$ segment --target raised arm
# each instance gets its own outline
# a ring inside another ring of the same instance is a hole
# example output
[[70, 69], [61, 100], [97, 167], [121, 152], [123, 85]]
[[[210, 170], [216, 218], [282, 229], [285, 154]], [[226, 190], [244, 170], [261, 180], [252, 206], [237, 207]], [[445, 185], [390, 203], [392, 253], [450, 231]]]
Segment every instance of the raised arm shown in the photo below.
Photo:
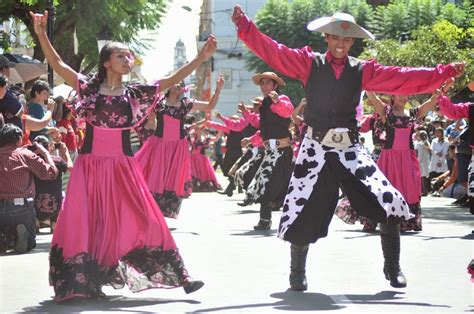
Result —
[[386, 111], [384, 102], [376, 95], [374, 94], [376, 93], [366, 91], [366, 95], [367, 95], [371, 103], [374, 107], [382, 122], [385, 123], [386, 121]]
[[304, 109], [306, 105], [306, 98], [302, 98], [300, 102], [297, 107], [293, 110], [291, 117], [292, 120], [294, 124], [298, 126], [301, 125], [304, 121], [300, 114]]
[[235, 5], [232, 20], [236, 25], [238, 29], [238, 36], [245, 44], [248, 48], [271, 67], [281, 73], [289, 77], [300, 80], [305, 85], [309, 76], [314, 55], [310, 47], [305, 47], [301, 49], [292, 49], [275, 41], [271, 38], [261, 33], [252, 21], [250, 21], [243, 11], [240, 5]]
[[53, 70], [57, 73], [65, 80], [67, 84], [75, 88], [76, 88], [78, 76], [78, 73], [65, 63], [63, 61], [54, 48], [48, 38], [46, 32], [46, 28], [48, 17], [48, 11], [44, 11], [44, 14], [36, 14], [30, 11], [30, 15], [33, 21], [34, 29], [39, 41], [40, 45], [45, 56], [49, 64]]
[[217, 104], [222, 88], [225, 82], [224, 77], [220, 76], [217, 81], [216, 85], [216, 89], [214, 93], [209, 102], [199, 101], [194, 101], [193, 105], [192, 110], [209, 111], [213, 110]]
[[41, 119], [37, 119], [31, 116], [27, 115], [25, 115], [24, 126], [26, 130], [34, 131], [38, 131], [43, 129], [44, 128], [48, 125], [52, 118], [52, 113], [54, 109], [54, 102], [48, 102], [47, 109], [47, 110], [44, 115]]
[[208, 38], [206, 43], [198, 54], [191, 62], [187, 63], [181, 67], [175, 72], [170, 76], [159, 80], [160, 90], [164, 91], [175, 84], [179, 83], [192, 73], [193, 71], [209, 58], [216, 51], [217, 47], [217, 42], [215, 37], [212, 35]]
[[446, 65], [439, 65], [433, 68], [427, 68], [421, 67], [417, 68], [393, 66], [385, 66], [378, 64], [375, 61], [371, 60], [363, 63], [362, 89], [374, 92], [392, 94], [402, 94], [407, 95], [425, 93], [432, 93], [442, 85], [449, 78], [460, 76], [464, 71], [464, 63], [454, 63]]

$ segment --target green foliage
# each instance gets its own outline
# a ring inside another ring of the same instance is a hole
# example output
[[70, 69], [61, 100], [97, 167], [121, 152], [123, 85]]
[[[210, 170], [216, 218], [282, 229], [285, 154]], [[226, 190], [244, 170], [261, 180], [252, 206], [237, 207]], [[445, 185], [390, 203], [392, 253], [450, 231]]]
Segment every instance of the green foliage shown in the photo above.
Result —
[[375, 8], [374, 16], [369, 28], [372, 30], [378, 39], [386, 39], [390, 38], [395, 39], [400, 38], [400, 35], [405, 33], [409, 34], [421, 26], [429, 26], [441, 20], [447, 20], [458, 27], [467, 28], [470, 24], [474, 15], [474, 5], [470, 0], [465, 0], [458, 6], [452, 3], [443, 3], [446, 1], [436, 0], [395, 0], [384, 6], [379, 6]]
[[[146, 41], [138, 41], [137, 36], [139, 31], [143, 29], [154, 29], [158, 27], [166, 11], [168, 1], [164, 0], [87, 0], [82, 1], [72, 0], [54, 0], [55, 11], [54, 34], [54, 45], [66, 63], [78, 71], [81, 67], [91, 70], [98, 60], [97, 35], [100, 31], [106, 29], [111, 33], [113, 40], [120, 41], [130, 45], [139, 50], [146, 47]], [[16, 17], [22, 20], [29, 29], [35, 41], [36, 39], [28, 13], [30, 11], [42, 12], [47, 8], [48, 0], [1, 0], [0, 5], [0, 20]], [[74, 33], [76, 33], [79, 45], [77, 55], [74, 50]], [[35, 57], [41, 59], [43, 57], [39, 47], [35, 47]]]
[[474, 59], [474, 47], [462, 47], [459, 43], [473, 39], [473, 28], [463, 29], [453, 24], [446, 20], [441, 20], [430, 26], [422, 26], [412, 32], [412, 40], [402, 43], [396, 40], [390, 39], [385, 39], [378, 41], [368, 42], [368, 47], [360, 57], [365, 59], [374, 58], [380, 63], [390, 65], [422, 67], [432, 67], [438, 64], [445, 64], [456, 62], [467, 61], [466, 73], [461, 78], [456, 81], [456, 88], [460, 90], [474, 75], [474, 66], [471, 64]]

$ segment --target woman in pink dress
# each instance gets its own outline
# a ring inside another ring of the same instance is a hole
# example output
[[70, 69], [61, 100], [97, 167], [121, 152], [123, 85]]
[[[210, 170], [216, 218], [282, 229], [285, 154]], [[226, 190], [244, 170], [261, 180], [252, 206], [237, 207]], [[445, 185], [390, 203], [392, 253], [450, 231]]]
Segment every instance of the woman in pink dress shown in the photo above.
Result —
[[50, 261], [50, 284], [55, 288], [55, 302], [61, 302], [102, 297], [102, 285], [110, 285], [115, 288], [121, 288], [126, 284], [134, 292], [152, 288], [168, 288], [183, 287], [188, 294], [204, 286], [202, 281], [192, 280], [188, 274], [176, 245], [161, 212], [147, 188], [146, 183], [132, 154], [130, 142], [130, 129], [139, 123], [153, 110], [161, 90], [172, 86], [186, 77], [198, 66], [212, 55], [216, 48], [215, 38], [211, 36], [197, 57], [170, 76], [150, 85], [135, 84], [126, 86], [122, 82], [122, 76], [130, 72], [133, 59], [131, 52], [124, 44], [110, 43], [101, 50], [98, 75], [93, 78], [82, 76], [64, 63], [50, 43], [45, 32], [48, 15], [46, 11], [43, 15], [30, 12], [41, 47], [51, 67], [71, 86], [75, 86], [79, 97], [76, 113], [87, 121], [85, 141], [74, 166], [66, 193], [64, 206], [60, 213], [51, 244]]
[[433, 95], [429, 100], [418, 107], [406, 111], [405, 106], [408, 100], [408, 96], [402, 95], [394, 95], [391, 99], [391, 104], [386, 104], [372, 92], [367, 92], [367, 95], [374, 106], [382, 121], [384, 130], [386, 135], [385, 141], [377, 163], [380, 169], [388, 179], [393, 186], [402, 194], [407, 203], [414, 218], [402, 221], [400, 227], [401, 231], [422, 231], [421, 209], [420, 205], [421, 197], [421, 173], [419, 163], [414, 149], [413, 138], [417, 121], [423, 119], [427, 112], [435, 108], [437, 95]]
[[191, 143], [192, 147], [191, 156], [191, 166], [192, 186], [193, 192], [214, 192], [218, 190], [220, 186], [217, 180], [216, 175], [210, 160], [206, 155], [206, 151], [210, 146], [211, 141], [210, 137], [205, 135], [204, 125], [200, 126], [196, 126], [192, 135], [191, 136]]
[[191, 185], [191, 156], [189, 152], [189, 145], [186, 131], [184, 127], [186, 115], [190, 112], [195, 110], [210, 111], [216, 106], [224, 81], [223, 77], [218, 77], [215, 93], [209, 102], [195, 100], [183, 97], [184, 87], [182, 83], [176, 84], [169, 88], [164, 97], [159, 103], [155, 111], [157, 126], [153, 135], [144, 144], [135, 157], [142, 168], [144, 176], [150, 191], [165, 217], [177, 218], [181, 207], [182, 199], [189, 196], [192, 190]]

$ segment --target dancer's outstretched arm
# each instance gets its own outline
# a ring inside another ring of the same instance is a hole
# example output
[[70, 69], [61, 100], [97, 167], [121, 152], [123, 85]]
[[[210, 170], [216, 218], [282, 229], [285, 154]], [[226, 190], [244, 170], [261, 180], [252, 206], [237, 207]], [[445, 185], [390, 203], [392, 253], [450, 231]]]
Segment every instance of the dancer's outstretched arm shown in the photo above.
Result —
[[78, 77], [78, 73], [65, 63], [63, 61], [54, 48], [48, 38], [46, 32], [46, 28], [48, 17], [48, 11], [44, 11], [44, 14], [36, 14], [30, 11], [30, 15], [33, 21], [34, 26], [34, 30], [38, 38], [40, 45], [45, 56], [49, 64], [55, 72], [59, 74], [66, 82], [70, 86], [76, 89], [76, 86]]

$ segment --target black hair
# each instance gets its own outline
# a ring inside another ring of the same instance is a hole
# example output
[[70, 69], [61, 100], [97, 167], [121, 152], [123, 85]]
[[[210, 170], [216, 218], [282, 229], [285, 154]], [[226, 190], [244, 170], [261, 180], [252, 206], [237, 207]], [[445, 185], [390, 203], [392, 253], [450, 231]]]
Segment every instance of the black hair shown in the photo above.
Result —
[[101, 84], [106, 80], [107, 74], [107, 70], [104, 65], [108, 61], [109, 61], [111, 56], [113, 52], [120, 50], [130, 50], [129, 47], [122, 43], [118, 42], [111, 42], [104, 45], [100, 51], [99, 55], [98, 72], [95, 76], [91, 81], [90, 86], [94, 90], [99, 90]]
[[185, 124], [193, 124], [196, 120], [197, 119], [193, 116], [189, 115], [185, 117]]
[[62, 119], [66, 119], [68, 114], [71, 112], [70, 106], [69, 108], [64, 102], [62, 105], [63, 106], [63, 110]]
[[9, 123], [6, 123], [0, 130], [0, 147], [4, 147], [4, 146], [12, 144], [16, 144], [22, 139], [23, 135], [23, 131], [17, 126], [13, 124]]
[[43, 135], [39, 135], [34, 138], [33, 142], [35, 142], [42, 146], [46, 149], [49, 150], [49, 145], [50, 141], [49, 138]]
[[118, 42], [113, 42], [106, 44], [101, 50], [99, 56], [98, 73], [97, 75], [99, 82], [100, 85], [106, 78], [107, 71], [104, 65], [107, 61], [109, 61], [111, 56], [113, 52], [120, 50], [129, 50], [129, 49], [125, 44]]
[[[170, 93], [170, 89], [168, 89], [164, 95], [165, 98], [168, 98]], [[181, 87], [185, 87], [185, 85], [184, 81], [182, 81], [179, 83]]]
[[8, 79], [4, 74], [0, 74], [0, 87], [3, 87], [7, 85], [8, 83]]
[[31, 98], [35, 98], [37, 93], [41, 93], [42, 91], [47, 90], [50, 92], [50, 88], [49, 84], [45, 81], [41, 80], [36, 80], [38, 81], [35, 81], [30, 91], [30, 96]]

